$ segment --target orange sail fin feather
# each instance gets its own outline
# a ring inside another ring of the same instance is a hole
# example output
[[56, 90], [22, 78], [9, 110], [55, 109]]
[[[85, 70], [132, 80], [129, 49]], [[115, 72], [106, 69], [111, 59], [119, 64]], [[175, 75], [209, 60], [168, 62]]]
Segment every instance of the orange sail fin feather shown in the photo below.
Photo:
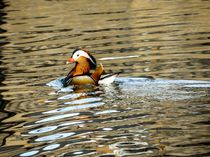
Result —
[[93, 74], [91, 74], [91, 78], [93, 78], [96, 83], [97, 81], [97, 85], [99, 80], [100, 80], [101, 76], [104, 72], [103, 66], [101, 63], [98, 68], [97, 68]]
[[[67, 65], [69, 63], [76, 63], [74, 68], [71, 70], [63, 81], [63, 85], [65, 86], [72, 85], [82, 85], [87, 84], [98, 85], [99, 82], [103, 73], [104, 73], [104, 69], [102, 64], [99, 64], [98, 68], [97, 65], [95, 58], [88, 52], [80, 49], [76, 49], [73, 53], [71, 59], [70, 57], [67, 61]], [[90, 73], [90, 70], [96, 70], [92, 73]]]

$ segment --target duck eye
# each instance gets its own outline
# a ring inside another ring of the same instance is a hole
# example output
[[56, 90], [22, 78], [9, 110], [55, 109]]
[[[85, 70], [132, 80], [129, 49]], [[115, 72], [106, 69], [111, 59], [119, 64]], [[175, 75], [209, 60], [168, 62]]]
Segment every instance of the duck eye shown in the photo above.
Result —
[[79, 57], [79, 54], [77, 54], [77, 57]]

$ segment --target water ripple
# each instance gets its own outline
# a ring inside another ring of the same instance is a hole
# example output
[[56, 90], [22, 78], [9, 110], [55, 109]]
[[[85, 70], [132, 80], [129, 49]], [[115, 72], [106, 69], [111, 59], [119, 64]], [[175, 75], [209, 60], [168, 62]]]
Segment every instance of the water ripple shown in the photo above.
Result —
[[[69, 113], [71, 114], [66, 114], [62, 115], [54, 116], [46, 118], [43, 119], [36, 122], [36, 123], [40, 123], [53, 121], [63, 119], [68, 117], [72, 117], [77, 116], [80, 114], [78, 113]], [[44, 112], [44, 114], [47, 113], [54, 113], [56, 112], [49, 111], [48, 112]]]
[[71, 136], [72, 136], [76, 133], [71, 132], [73, 133], [59, 133], [47, 136], [41, 137], [34, 140], [37, 142], [52, 141], [59, 139], [65, 138]]
[[[72, 111], [77, 110], [86, 109], [90, 108], [97, 107], [104, 105], [106, 103], [101, 102], [97, 102], [95, 103], [91, 103], [83, 105], [72, 106], [68, 107], [64, 107], [53, 110], [47, 111], [43, 113], [45, 114], [60, 113]], [[45, 119], [40, 121], [44, 122], [42, 121], [48, 121], [53, 119], [54, 120], [59, 118], [60, 120], [60, 117], [63, 117], [62, 118], [66, 116], [64, 115], [65, 116], [56, 116], [51, 118], [47, 118], [47, 120]]]
[[[191, 3], [187, 1], [167, 1], [163, 0], [157, 1], [97, 1], [90, 3], [81, 0], [73, 1], [38, 0], [29, 2], [8, 0], [1, 2], [0, 26], [0, 43], [1, 51], [0, 55], [1, 83], [1, 111], [0, 118], [1, 122], [0, 129], [1, 145], [0, 150], [1, 156], [98, 156], [102, 157], [110, 156], [209, 156], [209, 98], [210, 88], [209, 75], [210, 29], [209, 25], [210, 5], [209, 1], [198, 0]], [[102, 84], [93, 88], [83, 88], [70, 86], [64, 88], [61, 80], [70, 70], [75, 65], [65, 65], [66, 60], [76, 48], [81, 48], [90, 52], [98, 61], [104, 65], [105, 73], [121, 73], [114, 83], [107, 85]]]

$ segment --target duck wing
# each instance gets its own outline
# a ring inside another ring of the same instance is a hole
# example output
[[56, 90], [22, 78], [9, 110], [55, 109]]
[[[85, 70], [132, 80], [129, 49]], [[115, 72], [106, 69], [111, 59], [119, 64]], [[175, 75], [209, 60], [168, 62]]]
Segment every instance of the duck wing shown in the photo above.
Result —
[[61, 80], [61, 82], [62, 82], [64, 87], [68, 87], [66, 86], [70, 85], [71, 82], [73, 78], [77, 76], [87, 75], [90, 73], [84, 72], [81, 68], [77, 68], [76, 65], [67, 75], [64, 79]]

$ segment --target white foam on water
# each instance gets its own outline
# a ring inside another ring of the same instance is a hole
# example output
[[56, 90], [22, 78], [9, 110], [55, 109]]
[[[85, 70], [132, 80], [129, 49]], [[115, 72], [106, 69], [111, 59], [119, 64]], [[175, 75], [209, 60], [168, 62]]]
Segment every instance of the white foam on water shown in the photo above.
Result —
[[[164, 100], [175, 100], [173, 101], [179, 100], [183, 100], [195, 98], [198, 98], [206, 95], [206, 88], [210, 86], [210, 82], [209, 81], [189, 80], [167, 80], [159, 79], [139, 78], [132, 78], [120, 77], [122, 78], [117, 78], [116, 82], [119, 84], [119, 89], [122, 93], [122, 95], [136, 96], [141, 97], [150, 97], [155, 99]], [[203, 88], [203, 90], [197, 91], [193, 90], [198, 87]], [[191, 88], [191, 90], [188, 89]]]
[[59, 77], [61, 78], [57, 78], [56, 80], [53, 80], [46, 84], [46, 85], [54, 88], [55, 89], [59, 89], [63, 87], [63, 83], [60, 81], [65, 77]]

